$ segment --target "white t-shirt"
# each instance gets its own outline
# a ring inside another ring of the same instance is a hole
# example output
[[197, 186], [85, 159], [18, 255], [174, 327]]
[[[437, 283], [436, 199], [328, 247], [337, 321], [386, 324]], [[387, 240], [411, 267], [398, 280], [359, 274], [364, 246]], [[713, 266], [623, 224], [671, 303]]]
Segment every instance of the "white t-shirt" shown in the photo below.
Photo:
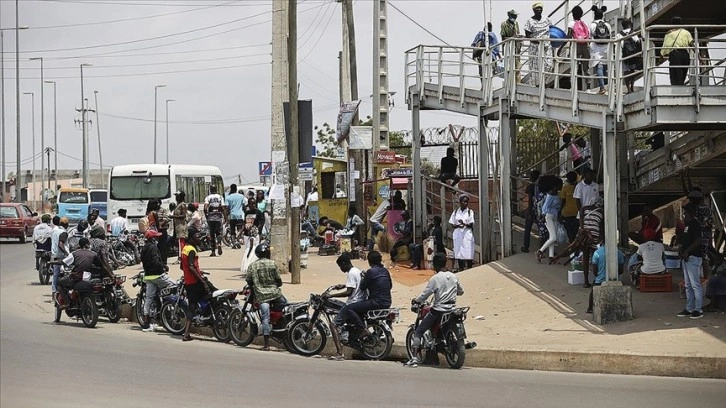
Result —
[[346, 303], [350, 304], [362, 301], [366, 299], [366, 293], [360, 290], [360, 284], [362, 280], [362, 271], [356, 267], [352, 267], [347, 275], [346, 288], [353, 288], [353, 292], [351, 294], [348, 298]]
[[638, 249], [637, 254], [641, 256], [643, 260], [643, 264], [640, 271], [645, 274], [653, 274], [663, 272], [666, 268], [663, 260], [664, 252], [664, 245], [661, 243], [653, 241], [650, 241], [640, 244]]
[[390, 202], [386, 198], [379, 206], [376, 210], [374, 214], [370, 217], [370, 221], [374, 222], [381, 223], [383, 219], [385, 216], [386, 212], [390, 206]]
[[[106, 229], [105, 222], [100, 216], [98, 217], [97, 217], [94, 223], [94, 226], [101, 226], [104, 230]], [[92, 225], [91, 227], [93, 227]]]
[[596, 203], [599, 196], [599, 184], [593, 181], [590, 185], [586, 184], [583, 180], [576, 185], [575, 190], [573, 194], [573, 198], [581, 200], [581, 204], [583, 207], [592, 205]]
[[[602, 62], [607, 63], [607, 57], [608, 43], [599, 43], [594, 41], [590, 43], [591, 60], [590, 63], [590, 67], [593, 67]], [[603, 20], [594, 20], [590, 25], [591, 38], [594, 38], [598, 22]], [[610, 34], [610, 38], [612, 38], [612, 28], [609, 23], [605, 22], [605, 26], [606, 25]]]
[[226, 204], [224, 199], [221, 195], [217, 194], [211, 194], [206, 197], [204, 202], [207, 206], [207, 221], [223, 221], [223, 208]]
[[314, 192], [309, 193], [306, 201], [306, 205], [310, 205], [308, 204], [312, 201], [317, 202], [318, 200], [318, 195], [317, 191], [312, 191]]

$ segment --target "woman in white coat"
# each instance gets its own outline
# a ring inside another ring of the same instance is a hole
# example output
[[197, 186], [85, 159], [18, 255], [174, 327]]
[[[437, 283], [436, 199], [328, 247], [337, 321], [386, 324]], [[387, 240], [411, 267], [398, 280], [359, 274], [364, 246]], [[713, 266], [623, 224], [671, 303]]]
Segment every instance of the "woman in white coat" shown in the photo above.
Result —
[[458, 270], [464, 270], [472, 267], [474, 255], [474, 237], [473, 233], [474, 219], [474, 213], [469, 207], [469, 196], [463, 193], [459, 198], [460, 207], [453, 212], [449, 220], [449, 222], [454, 229], [453, 235], [454, 247], [454, 257], [458, 262]]

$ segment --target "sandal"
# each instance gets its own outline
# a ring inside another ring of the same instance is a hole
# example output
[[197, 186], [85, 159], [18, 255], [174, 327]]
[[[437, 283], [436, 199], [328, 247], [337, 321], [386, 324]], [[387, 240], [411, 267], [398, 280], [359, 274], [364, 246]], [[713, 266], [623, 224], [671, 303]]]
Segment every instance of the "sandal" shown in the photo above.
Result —
[[270, 351], [270, 347], [263, 347], [259, 350], [264, 351]]
[[536, 253], [536, 257], [539, 264], [544, 256], [544, 255], [542, 251], [538, 250]]
[[190, 336], [184, 336], [183, 338], [182, 336], [182, 341], [184, 341], [185, 342], [194, 340], [195, 339]]
[[337, 355], [333, 356], [329, 356], [328, 359], [328, 360], [333, 361], [345, 361], [345, 356], [341, 355]]

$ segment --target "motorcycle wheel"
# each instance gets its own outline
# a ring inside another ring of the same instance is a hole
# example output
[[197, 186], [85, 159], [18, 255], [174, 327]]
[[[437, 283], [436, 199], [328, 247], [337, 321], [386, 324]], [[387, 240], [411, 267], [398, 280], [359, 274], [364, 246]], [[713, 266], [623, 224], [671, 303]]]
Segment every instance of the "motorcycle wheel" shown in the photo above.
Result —
[[47, 286], [50, 282], [52, 275], [52, 266], [47, 263], [44, 264], [43, 273], [44, 275], [42, 284]]
[[386, 331], [380, 324], [371, 324], [365, 329], [371, 334], [365, 339], [361, 340], [361, 352], [367, 360], [381, 360], [387, 358], [391, 351], [393, 344], [393, 339], [390, 332]]
[[234, 343], [239, 346], [244, 347], [248, 346], [254, 339], [256, 335], [256, 329], [249, 319], [247, 315], [242, 312], [238, 307], [231, 312], [229, 320], [229, 329]]
[[213, 330], [215, 337], [219, 342], [226, 343], [230, 342], [232, 337], [230, 328], [229, 324], [230, 320], [231, 308], [227, 305], [222, 305], [215, 311], [214, 315]]
[[287, 343], [294, 352], [304, 356], [311, 356], [320, 354], [326, 345], [327, 337], [325, 328], [319, 320], [312, 325], [308, 318], [295, 321], [287, 332]]
[[465, 357], [465, 347], [464, 340], [458, 336], [455, 330], [450, 329], [445, 333], [446, 347], [445, 357], [449, 366], [454, 369], [460, 369], [464, 365]]
[[38, 272], [39, 281], [40, 285], [44, 285], [44, 275], [45, 263], [44, 261], [40, 261], [39, 263]]
[[143, 317], [143, 309], [145, 301], [145, 297], [140, 295], [138, 295], [135, 301], [134, 307], [134, 311], [137, 322], [142, 328], [146, 328], [143, 323], [144, 322]]
[[59, 306], [59, 305], [56, 300], [55, 305], [55, 316], [54, 321], [55, 323], [59, 323], [61, 321], [62, 311]]
[[[414, 357], [413, 352], [413, 341], [415, 332], [415, 328], [410, 328], [407, 333], [406, 336], [406, 347], [407, 355], [409, 360], [413, 358]], [[418, 354], [416, 357], [421, 361], [424, 361], [421, 357], [421, 353], [420, 350]]]
[[161, 310], [161, 318], [164, 329], [168, 332], [174, 335], [179, 335], [183, 334], [188, 316], [184, 308], [177, 304], [171, 303], [165, 303]]
[[80, 312], [83, 323], [87, 328], [94, 328], [97, 323], [99, 315], [99, 311], [94, 298], [92, 295], [86, 295], [81, 299]]
[[117, 323], [121, 318], [121, 303], [118, 299], [108, 300], [107, 303], [106, 314], [110, 323]]

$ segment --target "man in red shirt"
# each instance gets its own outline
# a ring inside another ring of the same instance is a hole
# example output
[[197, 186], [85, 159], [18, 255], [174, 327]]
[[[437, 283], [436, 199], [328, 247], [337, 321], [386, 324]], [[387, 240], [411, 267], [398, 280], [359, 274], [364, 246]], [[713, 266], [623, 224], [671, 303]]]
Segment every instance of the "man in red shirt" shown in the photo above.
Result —
[[197, 246], [198, 242], [197, 236], [198, 232], [191, 227], [188, 231], [188, 236], [184, 247], [181, 252], [181, 265], [184, 275], [184, 283], [187, 300], [189, 304], [189, 314], [187, 318], [184, 334], [182, 338], [183, 342], [192, 340], [190, 333], [192, 318], [195, 314], [199, 302], [212, 293], [209, 283], [203, 278], [201, 270], [199, 267]]
[[653, 214], [653, 209], [648, 205], [644, 205], [641, 216], [641, 228], [639, 231], [630, 233], [629, 238], [639, 245], [645, 242], [643, 237], [643, 233], [647, 228], [656, 232], [655, 242], [663, 242], [663, 235], [662, 226], [659, 218]]

